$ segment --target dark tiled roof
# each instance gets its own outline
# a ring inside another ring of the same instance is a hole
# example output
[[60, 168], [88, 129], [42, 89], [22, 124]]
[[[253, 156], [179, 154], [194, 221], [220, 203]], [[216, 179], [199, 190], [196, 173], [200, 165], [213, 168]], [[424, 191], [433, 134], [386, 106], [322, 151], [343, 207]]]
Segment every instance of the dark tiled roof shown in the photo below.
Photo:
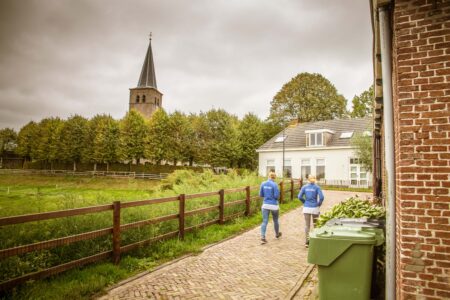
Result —
[[152, 49], [151, 44], [151, 40], [150, 40], [148, 48], [142, 69], [138, 84], [138, 87], [152, 87], [156, 89], [157, 89], [156, 78], [153, 59]]
[[[350, 138], [340, 138], [341, 133], [353, 131], [353, 135], [362, 133], [368, 129], [371, 133], [372, 124], [372, 120], [371, 116], [366, 118], [348, 119], [339, 119], [315, 122], [301, 123], [291, 127], [289, 126], [285, 129], [285, 134], [287, 137], [285, 141], [285, 148], [302, 148], [306, 147], [306, 136], [305, 131], [312, 130], [319, 130], [326, 129], [334, 132], [331, 139], [328, 143], [326, 147], [331, 147], [350, 146]], [[273, 137], [259, 148], [257, 149], [259, 150], [282, 149], [284, 143], [280, 142], [275, 143], [276, 138], [282, 136], [283, 132], [281, 132]]]

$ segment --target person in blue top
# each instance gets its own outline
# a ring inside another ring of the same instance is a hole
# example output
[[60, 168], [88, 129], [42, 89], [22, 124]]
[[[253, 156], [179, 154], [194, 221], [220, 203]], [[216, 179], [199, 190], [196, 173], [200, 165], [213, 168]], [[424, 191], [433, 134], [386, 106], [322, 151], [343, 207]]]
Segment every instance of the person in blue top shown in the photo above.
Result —
[[311, 217], [314, 225], [320, 213], [320, 207], [324, 200], [324, 196], [320, 187], [315, 184], [316, 180], [315, 176], [309, 174], [308, 179], [308, 184], [302, 187], [298, 195], [298, 199], [303, 203], [303, 212], [305, 220], [305, 246], [308, 247], [309, 243], [309, 236]]
[[279, 225], [278, 221], [279, 211], [279, 206], [278, 199], [280, 194], [278, 186], [275, 182], [276, 174], [270, 171], [268, 180], [261, 184], [259, 196], [264, 198], [262, 208], [262, 213], [263, 221], [261, 227], [261, 240], [262, 244], [267, 243], [266, 236], [266, 230], [269, 218], [269, 214], [271, 213], [273, 218], [275, 233], [277, 238], [281, 237], [281, 232], [279, 232]]

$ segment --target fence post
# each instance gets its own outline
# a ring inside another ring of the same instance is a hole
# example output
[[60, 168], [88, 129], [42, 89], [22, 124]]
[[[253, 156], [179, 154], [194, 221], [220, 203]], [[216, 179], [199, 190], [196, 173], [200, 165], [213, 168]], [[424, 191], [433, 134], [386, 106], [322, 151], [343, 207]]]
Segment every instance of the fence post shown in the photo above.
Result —
[[185, 231], [185, 194], [181, 194], [179, 197], [179, 237], [182, 241], [184, 239]]
[[284, 199], [284, 181], [282, 181], [279, 183], [280, 191], [280, 204], [283, 203]]
[[224, 224], [224, 191], [222, 188], [219, 192], [219, 224]]
[[291, 177], [290, 188], [290, 200], [292, 201], [294, 198], [294, 181]]
[[118, 264], [120, 260], [120, 244], [121, 240], [120, 233], [120, 205], [121, 207], [120, 201], [114, 201], [113, 204], [113, 257], [113, 262], [114, 264]]
[[250, 186], [246, 186], [245, 191], [246, 189], [246, 199], [245, 203], [246, 205], [245, 216], [249, 216], [250, 214]]

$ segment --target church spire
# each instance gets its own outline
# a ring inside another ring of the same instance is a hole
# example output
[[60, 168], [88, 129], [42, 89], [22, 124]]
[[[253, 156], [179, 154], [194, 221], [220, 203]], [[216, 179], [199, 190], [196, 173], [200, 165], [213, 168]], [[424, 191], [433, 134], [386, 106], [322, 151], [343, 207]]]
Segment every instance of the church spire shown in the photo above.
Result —
[[156, 78], [153, 59], [152, 49], [151, 44], [152, 35], [150, 32], [149, 44], [148, 48], [142, 69], [137, 87], [151, 87], [157, 89]]

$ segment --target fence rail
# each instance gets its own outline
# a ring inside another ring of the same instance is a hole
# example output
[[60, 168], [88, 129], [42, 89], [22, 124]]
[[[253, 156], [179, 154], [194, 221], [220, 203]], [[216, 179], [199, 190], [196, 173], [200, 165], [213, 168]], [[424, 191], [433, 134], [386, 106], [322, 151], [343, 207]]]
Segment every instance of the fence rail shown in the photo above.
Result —
[[[247, 186], [239, 188], [235, 188], [210, 192], [176, 196], [127, 202], [116, 201], [111, 204], [57, 211], [0, 218], [0, 226], [4, 226], [30, 222], [82, 215], [107, 211], [112, 211], [113, 226], [101, 229], [68, 236], [0, 250], [0, 259], [45, 249], [52, 249], [64, 245], [68, 245], [79, 241], [92, 239], [102, 236], [112, 235], [112, 249], [107, 251], [28, 274], [5, 281], [0, 282], [0, 291], [4, 291], [32, 279], [41, 279], [77, 267], [109, 258], [116, 264], [119, 263], [121, 254], [158, 241], [170, 238], [177, 237], [182, 240], [187, 232], [215, 224], [222, 224], [237, 217], [248, 216], [255, 212], [251, 210], [251, 203], [260, 197], [251, 195], [251, 191], [259, 191], [259, 186]], [[177, 213], [125, 224], [121, 224], [121, 211], [126, 208], [158, 204], [168, 202], [179, 202]], [[178, 219], [178, 230], [166, 233], [144, 240], [121, 246], [121, 232], [125, 231], [130, 229]], [[186, 200], [213, 196], [218, 196], [218, 205], [186, 211]], [[193, 226], [185, 227], [185, 217], [211, 212], [219, 210], [219, 218]], [[295, 197], [294, 190], [300, 186], [291, 180], [286, 182], [280, 182], [280, 203], [286, 202], [286, 198], [291, 200]], [[233, 206], [245, 203], [245, 210], [225, 217], [225, 207]], [[225, 194], [241, 193], [245, 191], [245, 198], [228, 202], [225, 202]]]
[[348, 180], [332, 179], [322, 179], [318, 181], [318, 184], [326, 186], [346, 187], [361, 188], [371, 188], [372, 186], [372, 182], [371, 178], [366, 178], [368, 179], [352, 179]]
[[28, 175], [33, 174], [39, 175], [62, 176], [80, 176], [101, 177], [124, 178], [148, 179], [153, 180], [160, 180], [165, 178], [170, 174], [166, 173], [159, 173], [159, 174], [139, 172], [112, 171], [81, 171], [59, 170], [48, 170], [26, 169], [0, 169], [0, 174], [24, 174]]

